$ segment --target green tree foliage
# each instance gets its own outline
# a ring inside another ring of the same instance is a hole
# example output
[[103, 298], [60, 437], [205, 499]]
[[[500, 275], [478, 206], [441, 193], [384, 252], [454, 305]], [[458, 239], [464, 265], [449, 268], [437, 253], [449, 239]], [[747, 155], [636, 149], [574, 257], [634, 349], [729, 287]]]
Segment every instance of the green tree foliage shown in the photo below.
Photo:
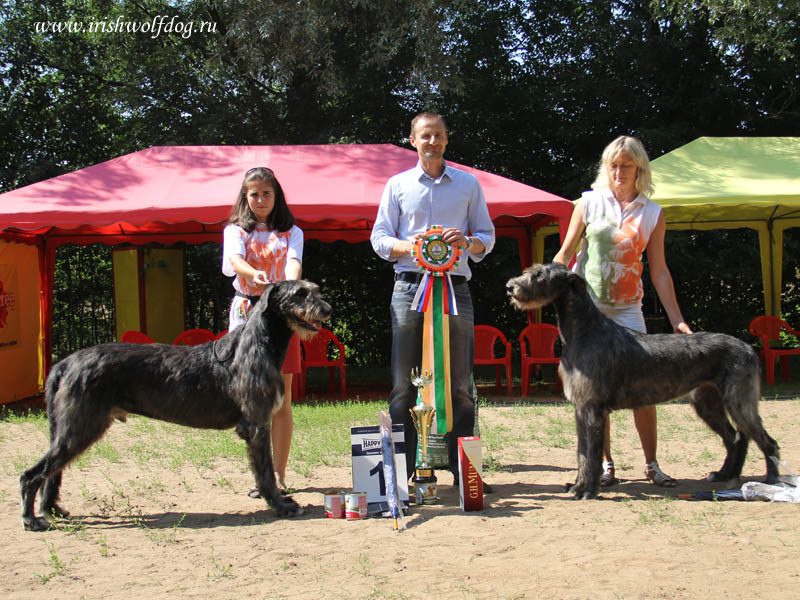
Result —
[[[502, 2], [482, 3], [458, 20], [459, 43], [455, 45], [460, 77], [469, 93], [447, 92], [443, 103], [453, 115], [454, 149], [469, 163], [509, 176], [569, 198], [576, 198], [593, 179], [592, 172], [604, 146], [618, 134], [634, 135], [642, 139], [653, 158], [703, 135], [739, 135], [762, 131], [766, 125], [760, 107], [777, 105], [765, 88], [753, 95], [753, 66], [737, 54], [722, 51], [716, 33], [703, 10], [680, 22], [657, 18], [646, 1], [613, 2], [577, 0], [544, 0], [534, 3]], [[768, 110], [774, 126], [799, 130], [791, 115], [798, 108], [796, 79], [782, 95], [781, 110]], [[793, 77], [775, 57], [759, 56], [771, 81], [792, 82]]]
[[37, 32], [35, 22], [50, 20], [68, 20], [74, 9], [74, 2], [52, 3], [49, 8], [34, 2], [3, 3], [0, 15], [0, 80], [3, 84], [0, 88], [0, 128], [4, 133], [0, 139], [0, 151], [4, 159], [0, 163], [0, 185], [5, 190], [60, 174], [78, 167], [107, 159], [118, 150], [110, 136], [122, 126], [122, 120], [112, 104], [113, 90], [107, 82], [114, 78], [115, 65], [109, 44], [99, 44], [91, 36], [66, 34], [57, 36]]
[[228, 312], [233, 295], [232, 280], [221, 273], [221, 244], [207, 243], [198, 245], [186, 245], [185, 250], [185, 299], [187, 328], [204, 328], [216, 333], [228, 329]]
[[54, 358], [59, 359], [78, 349], [114, 339], [114, 327], [112, 265], [110, 247], [101, 245], [79, 246], [69, 244], [59, 248], [56, 255], [56, 276], [54, 285], [53, 320]]
[[[748, 325], [753, 317], [764, 313], [764, 301], [758, 240], [757, 233], [750, 229], [707, 231], [668, 231], [665, 241], [665, 252], [675, 285], [676, 295], [684, 317], [694, 330], [722, 331], [749, 340]], [[646, 315], [652, 319], [647, 325], [651, 332], [672, 332], [671, 327], [658, 300], [653, 287], [648, 285], [643, 303]], [[720, 264], [725, 258], [726, 251], [735, 254], [736, 269], [720, 270]]]
[[381, 365], [388, 364], [391, 346], [391, 326], [389, 314], [392, 274], [391, 267], [374, 253], [369, 242], [353, 244], [342, 241], [330, 243], [309, 240], [305, 242], [303, 276], [319, 284], [323, 295], [333, 308], [332, 320], [325, 325], [334, 332], [347, 349], [347, 362], [358, 366]]
[[798, 30], [800, 26], [800, 0], [782, 0], [777, 2], [773, 0], [702, 0], [690, 3], [678, 0], [655, 0], [651, 4], [657, 16], [664, 19], [671, 19], [684, 23], [691, 23], [699, 12], [705, 13], [708, 22], [713, 26], [717, 40], [727, 49], [734, 52], [748, 46], [757, 51], [775, 56], [784, 61], [790, 61], [798, 57]]

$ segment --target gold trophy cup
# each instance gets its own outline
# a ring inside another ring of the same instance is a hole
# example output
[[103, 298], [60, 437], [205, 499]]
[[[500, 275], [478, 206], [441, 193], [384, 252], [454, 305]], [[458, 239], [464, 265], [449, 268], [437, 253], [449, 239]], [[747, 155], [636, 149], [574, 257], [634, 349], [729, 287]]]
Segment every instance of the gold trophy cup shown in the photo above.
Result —
[[435, 413], [435, 409], [421, 401], [421, 391], [424, 386], [431, 382], [430, 374], [419, 375], [416, 371], [412, 371], [411, 381], [418, 389], [418, 403], [410, 410], [413, 422], [418, 435], [421, 452], [415, 466], [415, 475], [414, 480], [417, 505], [428, 504], [436, 504], [438, 500], [437, 495], [435, 472], [428, 459], [428, 441]]

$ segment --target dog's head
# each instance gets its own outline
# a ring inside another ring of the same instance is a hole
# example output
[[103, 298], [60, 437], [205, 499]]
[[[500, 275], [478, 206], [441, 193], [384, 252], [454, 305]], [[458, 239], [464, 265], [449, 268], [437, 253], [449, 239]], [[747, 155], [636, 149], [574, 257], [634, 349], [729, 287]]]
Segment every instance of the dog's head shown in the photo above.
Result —
[[315, 335], [321, 327], [323, 322], [328, 320], [331, 316], [332, 310], [330, 305], [322, 299], [319, 287], [314, 283], [304, 280], [287, 280], [270, 285], [264, 292], [256, 306], [258, 311], [278, 310], [286, 319], [287, 325], [302, 339], [309, 339]]
[[510, 279], [506, 285], [506, 291], [512, 305], [521, 310], [533, 310], [549, 304], [571, 287], [582, 293], [586, 293], [586, 284], [580, 276], [572, 272], [565, 266], [559, 263], [551, 263], [549, 264], [535, 264], [525, 270], [520, 276]]

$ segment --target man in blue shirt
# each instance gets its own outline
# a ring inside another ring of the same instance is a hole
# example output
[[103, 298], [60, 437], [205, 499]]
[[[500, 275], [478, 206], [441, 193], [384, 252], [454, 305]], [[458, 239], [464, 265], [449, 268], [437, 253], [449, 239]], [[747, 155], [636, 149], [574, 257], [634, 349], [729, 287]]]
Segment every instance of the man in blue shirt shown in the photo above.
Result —
[[459, 315], [450, 317], [451, 392], [453, 409], [453, 424], [448, 443], [449, 466], [454, 476], [454, 484], [458, 484], [457, 438], [473, 434], [475, 416], [472, 377], [474, 353], [474, 323], [472, 302], [467, 282], [470, 278], [469, 259], [480, 262], [492, 249], [495, 242], [495, 232], [481, 187], [475, 176], [447, 165], [443, 158], [448, 139], [445, 121], [439, 114], [425, 112], [416, 116], [411, 122], [410, 143], [417, 150], [419, 161], [416, 167], [391, 177], [386, 185], [371, 236], [372, 246], [379, 256], [394, 263], [394, 285], [391, 303], [392, 335], [391, 363], [393, 384], [390, 396], [390, 413], [393, 423], [404, 423], [408, 478], [413, 474], [418, 438], [409, 412], [416, 400], [416, 389], [410, 382], [411, 368], [420, 368], [422, 353], [423, 315], [410, 309], [422, 276], [413, 259], [414, 242], [435, 224], [443, 227], [443, 240], [463, 249], [463, 255], [457, 268], [451, 272]]

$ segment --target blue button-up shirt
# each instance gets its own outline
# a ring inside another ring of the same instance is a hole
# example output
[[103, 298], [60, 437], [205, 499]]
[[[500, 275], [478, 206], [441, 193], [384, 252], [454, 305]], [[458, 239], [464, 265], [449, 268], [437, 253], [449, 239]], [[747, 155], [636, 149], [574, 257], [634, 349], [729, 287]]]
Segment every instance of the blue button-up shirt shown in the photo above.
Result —
[[[495, 242], [495, 231], [481, 187], [476, 177], [466, 172], [450, 167], [445, 161], [445, 170], [439, 178], [434, 179], [427, 174], [418, 162], [416, 167], [391, 177], [386, 184], [370, 239], [375, 252], [385, 260], [396, 261], [394, 268], [396, 272], [420, 271], [412, 256], [389, 257], [393, 247], [400, 239], [413, 241], [415, 234], [422, 233], [434, 225], [440, 225], [444, 228], [457, 228], [465, 234], [476, 238], [484, 244], [484, 250], [481, 254], [463, 253], [475, 261], [481, 261], [492, 249]], [[467, 259], [463, 254], [458, 266], [450, 273], [465, 276], [468, 280], [471, 275]]]

